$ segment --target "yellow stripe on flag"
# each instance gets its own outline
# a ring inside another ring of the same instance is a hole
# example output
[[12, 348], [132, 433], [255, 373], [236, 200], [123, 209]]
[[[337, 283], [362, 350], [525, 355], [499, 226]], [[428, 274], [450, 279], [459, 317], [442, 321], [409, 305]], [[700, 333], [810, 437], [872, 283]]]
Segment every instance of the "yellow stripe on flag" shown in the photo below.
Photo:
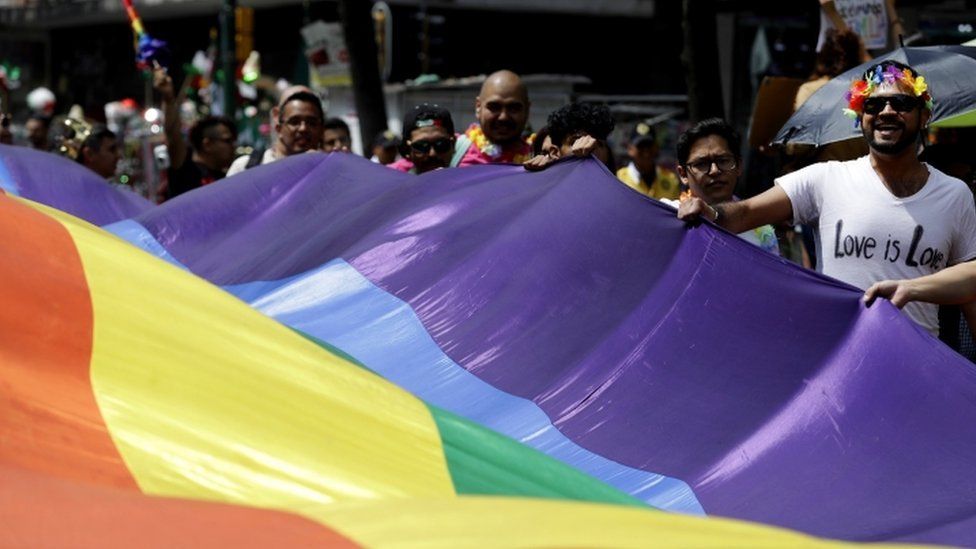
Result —
[[[694, 517], [631, 507], [565, 501], [461, 496], [452, 500], [436, 499], [405, 501], [383, 501], [342, 503], [320, 508], [320, 515], [331, 528], [368, 547], [413, 547], [436, 548], [489, 547], [526, 547], [709, 548], [747, 547], [752, 549], [773, 548], [830, 548], [863, 546], [820, 539], [773, 527], [726, 519]], [[870, 544], [871, 549], [880, 549], [893, 546]]]
[[110, 432], [140, 488], [148, 494], [212, 500], [299, 511], [318, 504], [360, 498], [438, 497], [455, 495], [436, 426], [424, 403], [388, 382], [325, 351], [213, 285], [149, 255], [103, 231], [68, 215], [31, 203], [64, 223], [77, 245], [92, 296], [94, 327], [91, 375], [95, 395]]

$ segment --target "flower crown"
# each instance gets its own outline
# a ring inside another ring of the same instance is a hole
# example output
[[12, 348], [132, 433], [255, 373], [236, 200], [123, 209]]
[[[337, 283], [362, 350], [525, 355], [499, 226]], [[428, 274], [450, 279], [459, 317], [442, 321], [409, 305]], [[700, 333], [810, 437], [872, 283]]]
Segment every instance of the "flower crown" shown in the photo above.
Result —
[[854, 120], [855, 127], [860, 126], [860, 117], [863, 113], [863, 105], [865, 100], [883, 83], [891, 84], [900, 81], [912, 89], [916, 97], [920, 97], [924, 102], [927, 109], [931, 110], [933, 106], [933, 100], [928, 91], [928, 84], [922, 75], [915, 76], [909, 68], [902, 69], [894, 65], [889, 65], [884, 69], [878, 65], [862, 79], [854, 80], [845, 95], [845, 99], [848, 103], [848, 107], [842, 110], [845, 115]]

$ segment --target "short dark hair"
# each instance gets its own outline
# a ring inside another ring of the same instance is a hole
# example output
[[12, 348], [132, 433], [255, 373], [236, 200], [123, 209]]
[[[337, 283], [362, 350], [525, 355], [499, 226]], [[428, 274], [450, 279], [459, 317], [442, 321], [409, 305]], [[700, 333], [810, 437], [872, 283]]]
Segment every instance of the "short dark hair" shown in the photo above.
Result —
[[551, 113], [546, 121], [550, 137], [554, 145], [562, 146], [566, 138], [577, 132], [582, 131], [594, 138], [605, 141], [615, 126], [615, 122], [606, 104], [581, 102], [568, 104]]
[[102, 141], [106, 139], [116, 139], [116, 134], [104, 126], [100, 125], [94, 127], [87, 137], [83, 140], [78, 150], [78, 155], [76, 160], [80, 163], [84, 164], [85, 159], [84, 154], [85, 149], [87, 148], [95, 152], [99, 152], [101, 147]]
[[283, 101], [280, 103], [279, 116], [279, 121], [283, 123], [283, 115], [285, 107], [287, 104], [293, 101], [299, 101], [308, 103], [314, 106], [317, 111], [318, 111], [320, 120], [325, 118], [325, 114], [320, 98], [313, 94], [305, 91], [299, 91], [289, 96]]
[[326, 119], [323, 123], [323, 131], [328, 130], [336, 130], [340, 129], [345, 131], [347, 134], [351, 133], [349, 127], [345, 121], [340, 118], [336, 117]]
[[202, 150], [203, 142], [204, 138], [211, 137], [213, 128], [219, 125], [224, 125], [231, 133], [236, 140], [237, 134], [237, 130], [234, 121], [225, 116], [206, 116], [195, 123], [191, 128], [189, 134], [189, 138], [192, 148], [198, 151]]
[[741, 135], [727, 122], [720, 118], [709, 118], [699, 122], [687, 130], [678, 137], [676, 147], [678, 165], [685, 166], [688, 160], [692, 146], [697, 141], [703, 138], [714, 135], [724, 138], [735, 158], [741, 158]]

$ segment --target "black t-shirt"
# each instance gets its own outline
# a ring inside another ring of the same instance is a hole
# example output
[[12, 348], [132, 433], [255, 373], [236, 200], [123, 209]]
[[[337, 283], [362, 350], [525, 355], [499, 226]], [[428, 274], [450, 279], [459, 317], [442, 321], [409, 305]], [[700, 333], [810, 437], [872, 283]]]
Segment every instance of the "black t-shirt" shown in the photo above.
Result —
[[168, 177], [168, 185], [164, 192], [165, 199], [169, 199], [194, 189], [211, 183], [224, 177], [224, 173], [214, 171], [192, 160], [192, 152], [188, 151], [184, 162], [177, 168], [171, 167], [167, 169]]

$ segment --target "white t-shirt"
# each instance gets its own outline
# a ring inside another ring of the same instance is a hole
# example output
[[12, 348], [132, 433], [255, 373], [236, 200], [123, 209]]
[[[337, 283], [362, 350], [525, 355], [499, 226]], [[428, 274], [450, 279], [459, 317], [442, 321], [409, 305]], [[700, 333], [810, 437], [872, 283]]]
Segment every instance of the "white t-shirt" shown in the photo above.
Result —
[[[850, 161], [818, 163], [776, 179], [776, 184], [785, 191], [792, 203], [794, 221], [814, 227], [818, 254], [818, 271], [863, 289], [883, 279], [908, 279], [934, 273], [948, 266], [976, 258], [976, 207], [972, 194], [963, 182], [926, 165], [930, 175], [925, 185], [911, 197], [898, 198], [891, 193], [871, 166], [869, 156]], [[905, 307], [906, 314], [933, 334], [938, 334], [938, 309], [934, 304], [912, 303]]]
[[[230, 166], [226, 174], [227, 177], [231, 176], [237, 173], [245, 171], [251, 155], [242, 155], [235, 159]], [[260, 165], [264, 165], [273, 162], [278, 158], [274, 152], [273, 148], [269, 148], [264, 151]]]
[[[872, 50], [885, 49], [888, 41], [889, 27], [888, 15], [885, 0], [834, 0], [836, 9], [849, 28], [861, 37], [866, 49]], [[816, 50], [820, 50], [824, 42], [827, 29], [833, 28], [833, 24], [821, 9], [821, 19], [820, 32]]]

